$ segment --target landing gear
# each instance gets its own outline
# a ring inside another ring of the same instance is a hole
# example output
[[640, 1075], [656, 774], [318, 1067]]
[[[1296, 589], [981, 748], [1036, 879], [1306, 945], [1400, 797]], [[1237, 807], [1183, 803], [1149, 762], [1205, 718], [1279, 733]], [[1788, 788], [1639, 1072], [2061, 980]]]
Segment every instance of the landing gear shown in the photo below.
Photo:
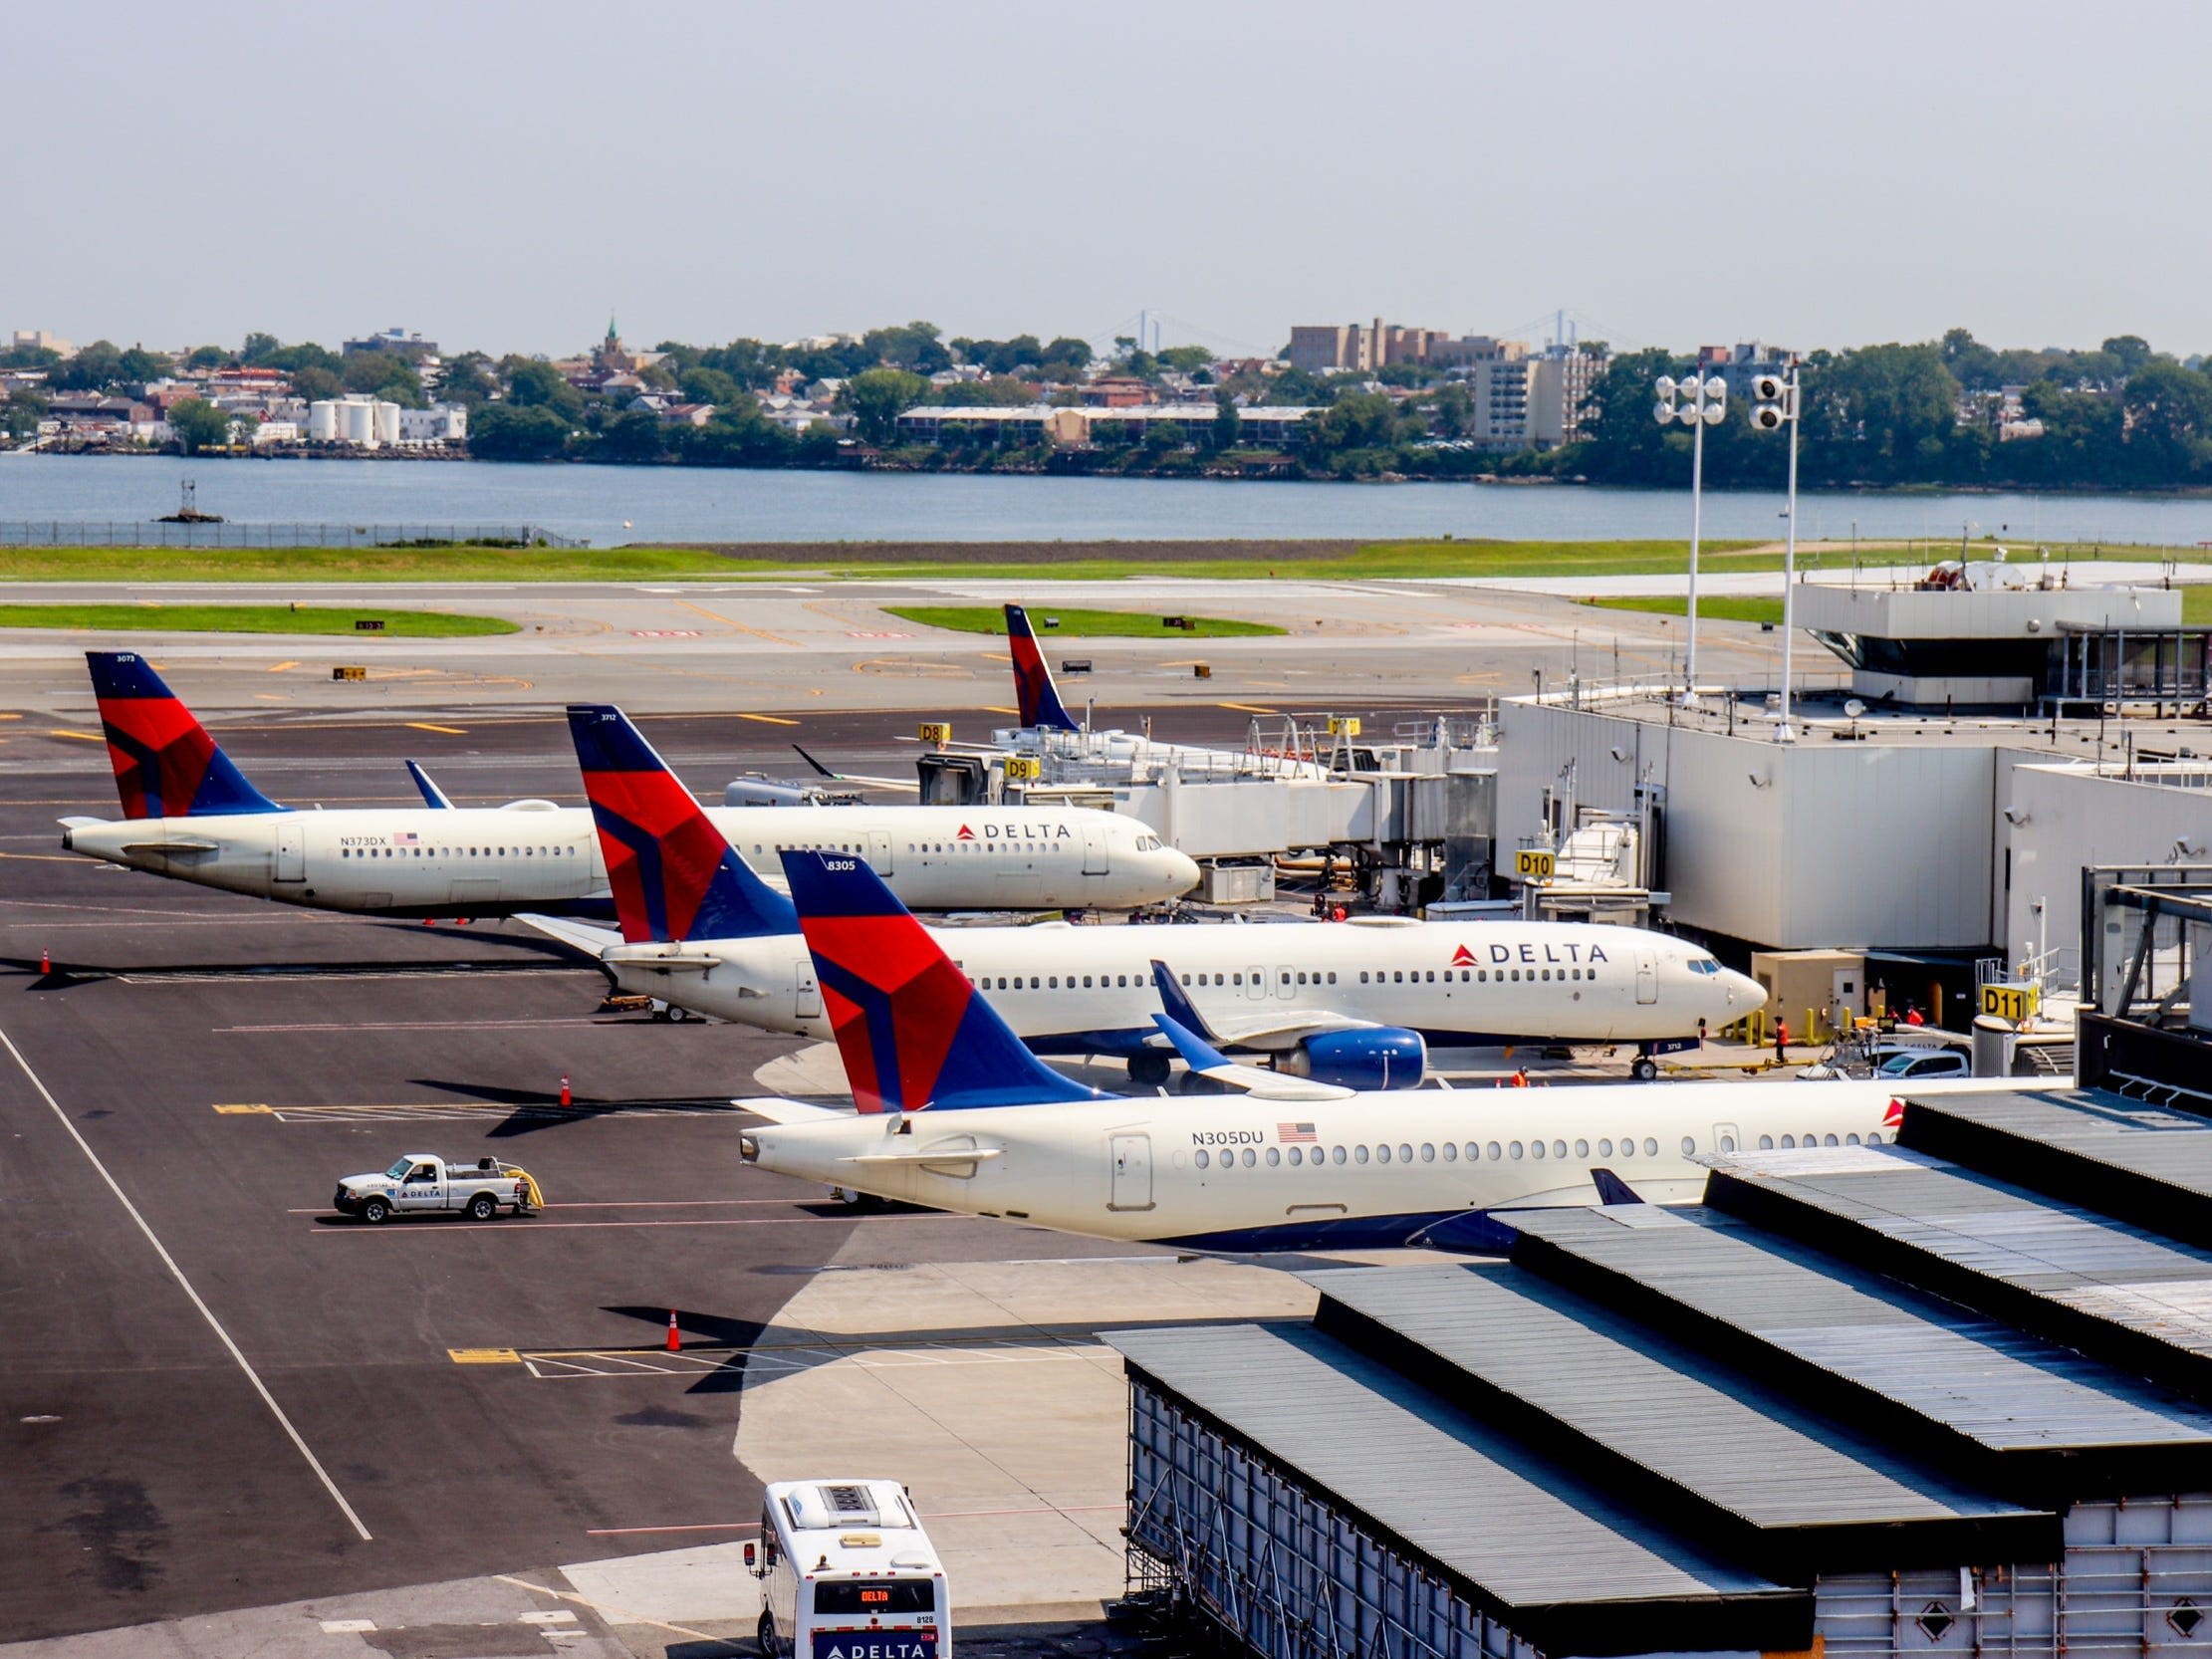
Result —
[[1165, 1084], [1170, 1074], [1171, 1063], [1167, 1055], [1146, 1049], [1131, 1057], [1126, 1064], [1131, 1084], [1145, 1088], [1156, 1088]]
[[1647, 1054], [1639, 1056], [1631, 1065], [1631, 1074], [1635, 1080], [1646, 1082], [1655, 1080], [1658, 1074], [1658, 1069], [1655, 1060]]

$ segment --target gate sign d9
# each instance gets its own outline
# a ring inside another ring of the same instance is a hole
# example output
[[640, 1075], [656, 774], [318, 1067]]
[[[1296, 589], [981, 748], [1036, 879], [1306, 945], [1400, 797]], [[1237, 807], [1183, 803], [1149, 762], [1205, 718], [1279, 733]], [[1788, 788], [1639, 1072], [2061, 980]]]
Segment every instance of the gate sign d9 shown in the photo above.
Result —
[[1523, 848], [1516, 851], [1515, 873], [1519, 877], [1527, 879], [1548, 880], [1555, 874], [1556, 854], [1549, 850]]
[[1041, 775], [1041, 762], [1036, 756], [1009, 756], [1004, 763], [1004, 776], [1008, 782], [1025, 782], [1038, 780]]
[[2039, 999], [2037, 988], [2032, 985], [2013, 985], [1992, 983], [1984, 986], [1981, 992], [1981, 1014], [2015, 1024], [2025, 1023], [2037, 1010]]

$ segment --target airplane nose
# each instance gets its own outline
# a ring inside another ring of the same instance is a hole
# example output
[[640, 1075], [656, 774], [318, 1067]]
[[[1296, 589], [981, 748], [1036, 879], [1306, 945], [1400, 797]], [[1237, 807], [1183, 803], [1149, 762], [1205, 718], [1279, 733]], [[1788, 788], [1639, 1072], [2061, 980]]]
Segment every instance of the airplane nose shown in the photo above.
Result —
[[1746, 1013], [1757, 1011], [1768, 1002], [1768, 994], [1763, 986], [1749, 976], [1729, 970], [1723, 970], [1722, 980], [1727, 992], [1729, 1005]]
[[1176, 892], [1181, 893], [1195, 888], [1199, 881], [1200, 871], [1195, 861], [1176, 848], [1165, 848], [1164, 853], [1169, 874], [1177, 883]]

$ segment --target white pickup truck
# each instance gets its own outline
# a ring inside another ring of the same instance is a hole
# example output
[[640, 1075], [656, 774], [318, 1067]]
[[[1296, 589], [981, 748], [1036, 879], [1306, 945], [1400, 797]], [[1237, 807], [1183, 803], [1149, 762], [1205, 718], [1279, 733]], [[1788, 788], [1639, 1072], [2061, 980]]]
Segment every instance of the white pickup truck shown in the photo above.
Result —
[[505, 1207], [520, 1216], [542, 1207], [543, 1199], [535, 1179], [520, 1167], [487, 1157], [470, 1164], [454, 1163], [432, 1154], [405, 1154], [383, 1171], [343, 1177], [338, 1185], [333, 1206], [341, 1213], [376, 1225], [393, 1215], [431, 1212], [464, 1214], [473, 1221], [490, 1221]]

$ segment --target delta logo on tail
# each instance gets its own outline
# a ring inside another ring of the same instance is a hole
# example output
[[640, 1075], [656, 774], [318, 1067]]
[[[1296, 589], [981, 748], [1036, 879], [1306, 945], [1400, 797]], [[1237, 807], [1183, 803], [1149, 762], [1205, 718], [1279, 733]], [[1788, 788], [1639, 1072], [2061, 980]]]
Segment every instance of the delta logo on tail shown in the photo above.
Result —
[[568, 716], [624, 942], [638, 943], [738, 937], [797, 930], [788, 904], [752, 876], [689, 793], [618, 708], [607, 705], [572, 705]]
[[1883, 1120], [1884, 1126], [1893, 1130], [1901, 1125], [1905, 1108], [1904, 1101], [1897, 1097], [1892, 1097], [1887, 1106]]
[[807, 851], [785, 851], [780, 856], [859, 1112], [875, 1113], [1017, 1105], [1101, 1097], [1036, 1059], [861, 858]]
[[1004, 606], [1017, 694], [1018, 716], [1023, 728], [1079, 731], [1060, 699], [1024, 606], [1009, 603]]
[[87, 656], [121, 804], [127, 820], [285, 812], [248, 782], [191, 713], [137, 653], [88, 651]]

